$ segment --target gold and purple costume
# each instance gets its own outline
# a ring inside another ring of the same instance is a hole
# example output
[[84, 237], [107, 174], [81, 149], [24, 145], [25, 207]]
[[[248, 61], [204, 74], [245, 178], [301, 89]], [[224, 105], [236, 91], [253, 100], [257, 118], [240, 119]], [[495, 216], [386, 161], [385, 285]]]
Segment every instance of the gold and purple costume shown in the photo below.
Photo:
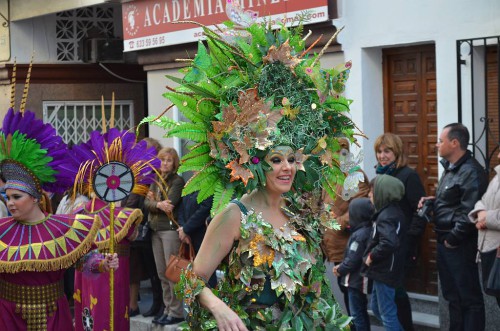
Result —
[[65, 269], [71, 266], [91, 248], [95, 236], [101, 224], [100, 220], [91, 216], [79, 215], [57, 215], [47, 214], [45, 218], [35, 223], [28, 223], [17, 221], [10, 217], [0, 219], [0, 330], [72, 330], [72, 320], [68, 304], [63, 289], [63, 276]]
[[[94, 274], [76, 269], [75, 274], [75, 331], [105, 330], [109, 328], [110, 301], [109, 273]], [[142, 220], [142, 213], [139, 209], [123, 208], [116, 207], [114, 211], [115, 248], [119, 261], [119, 267], [114, 273], [115, 286], [114, 291], [114, 330], [129, 330], [129, 324], [129, 263], [130, 240], [137, 226]], [[93, 216], [97, 215], [102, 221], [102, 225], [96, 234], [95, 245], [101, 253], [108, 253], [110, 240], [110, 208], [108, 204], [98, 199], [93, 199], [76, 208], [75, 212]]]

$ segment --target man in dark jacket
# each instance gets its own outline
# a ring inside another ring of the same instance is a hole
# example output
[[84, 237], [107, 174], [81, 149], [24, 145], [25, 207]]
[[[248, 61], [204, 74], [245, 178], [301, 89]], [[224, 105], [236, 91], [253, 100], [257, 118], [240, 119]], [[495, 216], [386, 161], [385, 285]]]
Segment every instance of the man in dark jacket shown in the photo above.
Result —
[[418, 205], [421, 209], [425, 200], [434, 199], [433, 211], [434, 215], [433, 219], [437, 236], [437, 265], [443, 296], [449, 303], [450, 330], [484, 330], [485, 324], [485, 312], [477, 265], [475, 261], [477, 249], [477, 230], [468, 218], [468, 213], [473, 209], [476, 202], [481, 198], [487, 187], [487, 176], [481, 165], [471, 156], [471, 152], [467, 150], [469, 139], [469, 133], [466, 127], [458, 123], [453, 123], [444, 127], [436, 145], [442, 158], [441, 163], [445, 170], [439, 182], [435, 197], [423, 197]]
[[370, 305], [374, 314], [383, 324], [386, 330], [395, 331], [402, 330], [397, 314], [397, 307], [395, 301], [395, 288], [401, 285], [404, 262], [404, 250], [400, 249], [401, 241], [406, 236], [406, 229], [404, 219], [404, 214], [399, 203], [405, 192], [403, 183], [398, 179], [389, 175], [380, 175], [375, 178], [372, 193], [372, 198], [375, 209], [374, 221], [370, 239], [365, 254], [365, 263], [362, 267], [362, 273], [374, 282]]

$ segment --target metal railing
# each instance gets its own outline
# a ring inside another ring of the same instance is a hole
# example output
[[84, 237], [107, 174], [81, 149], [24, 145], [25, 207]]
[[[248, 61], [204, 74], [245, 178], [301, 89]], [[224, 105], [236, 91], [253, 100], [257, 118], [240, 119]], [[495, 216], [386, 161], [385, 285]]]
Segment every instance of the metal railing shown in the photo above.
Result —
[[[472, 144], [474, 155], [484, 166], [487, 171], [491, 170], [491, 162], [499, 147], [500, 139], [498, 135], [499, 130], [492, 130], [499, 127], [500, 115], [500, 36], [457, 40], [456, 45], [457, 67], [458, 109], [458, 121], [462, 123], [465, 115], [470, 116], [469, 120], [473, 124], [471, 128]], [[491, 73], [496, 73], [496, 77], [492, 77]]]

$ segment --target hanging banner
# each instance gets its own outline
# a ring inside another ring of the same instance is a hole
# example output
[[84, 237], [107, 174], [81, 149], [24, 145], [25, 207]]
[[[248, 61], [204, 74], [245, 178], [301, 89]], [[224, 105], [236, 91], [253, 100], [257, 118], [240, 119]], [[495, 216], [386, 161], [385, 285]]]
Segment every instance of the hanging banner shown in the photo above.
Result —
[[[174, 23], [181, 21], [192, 21], [212, 28], [217, 24], [229, 20], [226, 11], [226, 4], [232, 0], [141, 0], [124, 3], [122, 7], [124, 44], [124, 51], [133, 51], [145, 49], [192, 42], [202, 39], [202, 28], [194, 23]], [[238, 0], [245, 11], [255, 12], [258, 17], [257, 21], [270, 21], [274, 23], [280, 21], [289, 26], [298, 25], [300, 17], [305, 17], [304, 24], [309, 24], [328, 21], [328, 0]]]

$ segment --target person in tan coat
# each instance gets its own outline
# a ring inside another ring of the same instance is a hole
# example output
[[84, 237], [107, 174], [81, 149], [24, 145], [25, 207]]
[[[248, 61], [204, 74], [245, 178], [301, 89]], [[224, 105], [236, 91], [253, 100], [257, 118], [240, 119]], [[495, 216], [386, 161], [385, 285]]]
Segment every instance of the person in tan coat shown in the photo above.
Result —
[[[343, 186], [338, 184], [336, 189], [337, 197], [334, 202], [326, 192], [323, 192], [322, 203], [330, 205], [330, 208], [332, 216], [340, 226], [340, 230], [332, 230], [328, 229], [325, 233], [321, 244], [327, 261], [334, 264], [334, 266], [341, 263], [344, 257], [344, 252], [350, 236], [349, 223], [349, 204], [352, 199], [360, 197], [368, 197], [370, 190], [368, 176], [361, 170], [357, 170], [363, 173], [364, 178], [364, 182], [359, 182], [358, 187], [359, 189], [356, 195], [353, 196], [348, 200], [341, 199]], [[344, 301], [348, 314], [350, 315], [347, 292], [347, 288], [346, 288], [340, 284], [340, 278], [337, 278], [339, 287], [344, 297]], [[349, 140], [343, 138], [339, 138], [339, 143], [342, 149], [350, 150]]]

